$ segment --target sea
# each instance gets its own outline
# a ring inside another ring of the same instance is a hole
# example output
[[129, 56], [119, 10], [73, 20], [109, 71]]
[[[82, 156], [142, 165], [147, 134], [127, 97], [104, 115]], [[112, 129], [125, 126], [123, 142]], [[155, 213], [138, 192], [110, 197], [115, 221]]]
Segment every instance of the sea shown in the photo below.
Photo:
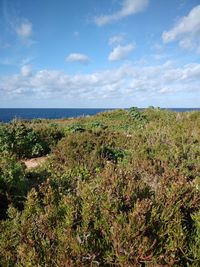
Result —
[[[94, 115], [100, 112], [111, 110], [114, 110], [114, 108], [61, 108], [0, 108], [0, 122], [8, 122], [14, 119], [21, 119], [25, 120], [38, 119], [60, 119], [76, 117], [92, 115]], [[200, 110], [200, 108], [166, 108], [166, 109], [178, 112], [184, 112], [189, 111]]]

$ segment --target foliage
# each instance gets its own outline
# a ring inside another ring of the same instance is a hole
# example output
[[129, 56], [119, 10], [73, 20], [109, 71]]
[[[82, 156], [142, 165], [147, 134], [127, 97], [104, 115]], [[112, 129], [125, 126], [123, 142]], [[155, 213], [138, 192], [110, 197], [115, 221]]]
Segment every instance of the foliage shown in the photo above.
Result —
[[0, 152], [6, 151], [10, 153], [14, 154], [19, 158], [28, 158], [41, 156], [46, 154], [50, 152], [51, 147], [56, 145], [56, 144], [64, 135], [61, 130], [54, 126], [44, 127], [46, 126], [40, 126], [35, 130], [24, 122], [15, 120], [10, 123], [11, 124], [4, 125], [0, 127]]
[[52, 148], [54, 148], [58, 142], [60, 140], [65, 136], [64, 131], [64, 130], [56, 126], [58, 125], [56, 124], [51, 123], [47, 125], [43, 124], [36, 126], [34, 130], [36, 132], [40, 139], [44, 149], [44, 153], [42, 154], [46, 154], [50, 152]]
[[138, 122], [140, 127], [143, 128], [146, 123], [148, 122], [147, 117], [143, 114], [135, 107], [131, 107], [129, 110], [130, 117], [136, 122]]
[[79, 123], [75, 123], [77, 124], [73, 124], [68, 127], [70, 132], [72, 133], [79, 132], [84, 132], [85, 130], [84, 126]]
[[13, 121], [12, 123], [1, 128], [0, 137], [1, 150], [3, 151], [7, 151], [11, 153], [14, 153], [19, 158], [30, 157], [39, 156], [43, 154], [43, 145], [39, 137], [39, 136], [33, 129], [26, 127], [24, 123], [19, 121]]
[[103, 167], [107, 161], [111, 161], [116, 162], [119, 160], [124, 158], [125, 154], [125, 145], [122, 144], [120, 148], [116, 145], [119, 140], [123, 137], [121, 134], [115, 134], [108, 131], [96, 131], [92, 132], [88, 131], [89, 132], [79, 133], [79, 132], [71, 134], [61, 140], [58, 145], [54, 150], [53, 159], [53, 164], [57, 166], [61, 169], [67, 167], [71, 169], [77, 166], [82, 166], [87, 168], [92, 172], [99, 168]]
[[16, 162], [15, 158], [8, 154], [6, 155], [0, 154], [0, 217], [1, 219], [6, 217], [6, 212], [9, 204], [13, 204], [15, 207], [22, 208], [23, 202], [25, 196], [26, 188], [25, 167], [19, 163]]
[[[0, 160], [1, 197], [7, 198], [7, 206], [3, 213], [8, 215], [0, 220], [0, 266], [130, 266], [192, 266], [196, 267], [200, 265], [200, 188], [199, 184], [200, 162], [200, 112], [184, 113], [177, 113], [150, 107], [142, 112], [134, 108], [128, 111], [120, 110], [101, 113], [87, 118], [80, 118], [64, 121], [55, 121], [53, 125], [47, 121], [26, 123], [25, 127], [37, 133], [43, 142], [54, 148], [45, 164], [38, 169], [26, 170], [23, 164], [16, 162], [15, 158], [6, 153], [5, 147], [9, 144], [10, 137], [4, 143], [4, 148]], [[22, 145], [20, 152], [27, 147]], [[7, 126], [3, 125], [1, 129], [5, 130]], [[22, 197], [23, 205], [19, 205]]]

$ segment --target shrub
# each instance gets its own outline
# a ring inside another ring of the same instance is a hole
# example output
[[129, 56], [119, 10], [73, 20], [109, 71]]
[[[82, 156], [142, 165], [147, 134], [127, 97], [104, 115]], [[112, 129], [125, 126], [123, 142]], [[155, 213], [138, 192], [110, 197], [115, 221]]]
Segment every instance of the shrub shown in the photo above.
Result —
[[123, 142], [120, 147], [116, 146], [117, 140], [123, 139], [123, 136], [111, 133], [108, 131], [99, 131], [97, 132], [91, 132], [77, 133], [71, 134], [61, 140], [57, 147], [55, 148], [53, 156], [53, 162], [55, 169], [57, 164], [62, 170], [62, 166], [64, 167], [73, 168], [77, 166], [83, 166], [92, 172], [97, 168], [102, 168], [106, 163], [106, 161], [112, 161], [116, 163], [119, 159], [123, 159], [125, 155], [124, 148], [125, 148]]
[[47, 126], [42, 124], [38, 126], [33, 128], [28, 125], [24, 124], [24, 122], [15, 120], [10, 124], [0, 127], [0, 151], [7, 151], [14, 154], [19, 158], [27, 158], [38, 157], [46, 154], [50, 152], [52, 147], [54, 147], [61, 138], [64, 137], [64, 131], [60, 128], [54, 125]]
[[44, 154], [44, 145], [38, 134], [31, 128], [28, 128], [23, 122], [19, 121], [15, 121], [3, 127], [0, 132], [0, 139], [1, 151], [7, 151], [14, 154], [19, 158], [32, 157], [39, 156]]
[[132, 119], [137, 123], [138, 123], [140, 127], [144, 127], [144, 125], [148, 122], [147, 117], [143, 114], [135, 107], [131, 107], [129, 110], [129, 114]]
[[[3, 208], [5, 216], [4, 220], [0, 220], [0, 266], [132, 266], [200, 266], [200, 228], [199, 159], [200, 125], [199, 114], [191, 115], [186, 113], [178, 117], [176, 113], [151, 108], [138, 114], [138, 110], [132, 110], [135, 118], [130, 119], [130, 113], [126, 111], [115, 111], [100, 114], [87, 120], [73, 119], [73, 124], [80, 123], [86, 131], [67, 132], [65, 137], [59, 141], [46, 163], [40, 168], [24, 172], [24, 166], [18, 163], [5, 151], [0, 159], [0, 171], [2, 202], [7, 204]], [[39, 127], [45, 128], [42, 140], [55, 134], [61, 130], [60, 126], [52, 126], [39, 123], [31, 127], [39, 134]], [[91, 120], [100, 121], [109, 127], [105, 130], [100, 126], [90, 127]], [[141, 130], [141, 123], [143, 115], [148, 118], [148, 122]], [[48, 127], [53, 127], [52, 134], [48, 135]]]
[[0, 161], [0, 217], [1, 219], [6, 217], [6, 212], [9, 204], [13, 204], [13, 205], [18, 208], [22, 210], [24, 198], [25, 200], [26, 189], [25, 166], [20, 164], [16, 162], [15, 158], [10, 155], [1, 154]]
[[80, 132], [84, 132], [85, 131], [85, 127], [82, 125], [78, 123], [77, 124], [73, 124], [69, 126], [68, 125], [68, 129], [71, 133]]
[[64, 130], [56, 124], [50, 123], [49, 125], [43, 124], [40, 125], [35, 128], [34, 131], [36, 132], [40, 139], [44, 150], [44, 154], [46, 154], [50, 152], [52, 148], [54, 148], [60, 139], [61, 140], [65, 135]]

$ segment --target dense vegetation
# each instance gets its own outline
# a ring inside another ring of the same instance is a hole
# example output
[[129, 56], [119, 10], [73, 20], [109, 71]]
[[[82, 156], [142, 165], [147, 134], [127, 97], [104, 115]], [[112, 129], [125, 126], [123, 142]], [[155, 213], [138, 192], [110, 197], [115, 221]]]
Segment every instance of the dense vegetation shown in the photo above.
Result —
[[[127, 111], [122, 110], [100, 113], [95, 116], [64, 120], [53, 120], [13, 121], [8, 124], [0, 124], [0, 266], [103, 266], [200, 266], [200, 112], [177, 113], [158, 109], [153, 107], [140, 112], [135, 107]], [[47, 160], [39, 167], [32, 169], [27, 169], [24, 163], [24, 159], [41, 156], [48, 154]]]

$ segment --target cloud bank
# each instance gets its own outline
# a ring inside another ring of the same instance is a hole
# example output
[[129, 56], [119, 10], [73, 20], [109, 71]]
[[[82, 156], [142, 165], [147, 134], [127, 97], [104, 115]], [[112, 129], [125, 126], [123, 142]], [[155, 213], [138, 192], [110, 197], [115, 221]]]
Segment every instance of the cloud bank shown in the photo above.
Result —
[[145, 66], [139, 66], [134, 64], [124, 65], [118, 68], [101, 71], [88, 74], [70, 75], [61, 71], [55, 70], [41, 70], [34, 73], [32, 72], [30, 67], [26, 66], [22, 67], [21, 72], [18, 74], [0, 78], [0, 95], [6, 96], [7, 95], [14, 98], [17, 96], [29, 96], [39, 98], [52, 98], [56, 99], [63, 98], [72, 97], [86, 101], [89, 99], [118, 99], [124, 97], [130, 100], [132, 98], [134, 99], [135, 95], [138, 95], [150, 98], [153, 96], [161, 96], [169, 94], [173, 94], [179, 92], [188, 94], [193, 93], [200, 93], [200, 64], [196, 63], [187, 64], [177, 68], [172, 62], [168, 61], [163, 64], [154, 66], [149, 65]]

